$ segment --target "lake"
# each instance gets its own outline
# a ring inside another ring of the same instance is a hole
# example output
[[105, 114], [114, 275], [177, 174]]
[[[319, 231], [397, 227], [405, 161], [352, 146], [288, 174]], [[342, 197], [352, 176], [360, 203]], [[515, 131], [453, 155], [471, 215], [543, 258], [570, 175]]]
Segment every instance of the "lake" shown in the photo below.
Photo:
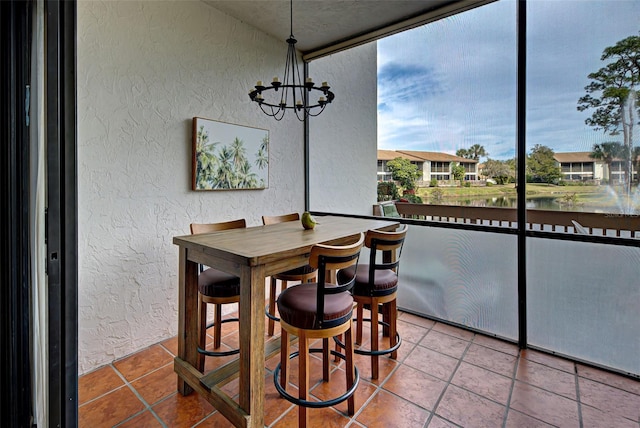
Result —
[[[631, 211], [616, 200], [602, 200], [601, 195], [593, 195], [593, 201], [589, 201], [589, 195], [585, 195], [586, 202], [582, 202], [573, 204], [564, 202], [561, 197], [533, 197], [527, 198], [526, 207], [530, 209], [581, 212], [610, 213], [636, 213], [640, 212], [640, 204], [636, 201], [630, 205], [634, 207]], [[439, 202], [428, 201], [428, 203], [443, 205], [514, 208], [517, 208], [517, 198], [514, 196], [497, 196], [493, 197], [481, 196], [475, 196], [472, 197], [447, 198]]]

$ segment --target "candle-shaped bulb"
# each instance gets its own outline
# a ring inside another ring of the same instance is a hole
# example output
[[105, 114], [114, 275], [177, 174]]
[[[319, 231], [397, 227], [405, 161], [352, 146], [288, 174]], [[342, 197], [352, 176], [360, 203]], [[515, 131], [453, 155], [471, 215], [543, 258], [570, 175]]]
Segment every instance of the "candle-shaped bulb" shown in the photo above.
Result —
[[301, 100], [297, 100], [296, 102], [296, 106], [302, 106], [302, 102]]
[[319, 103], [321, 103], [325, 102], [325, 97], [321, 96], [319, 99]]
[[322, 81], [322, 86], [324, 87], [328, 87], [328, 85], [329, 87], [328, 82], [324, 81], [323, 83]]
[[276, 76], [274, 77], [272, 82], [276, 83], [279, 82], [279, 78]]
[[311, 77], [307, 77], [306, 79], [306, 83], [313, 83], [313, 81]]
[[257, 81], [256, 86], [263, 86], [262, 81]]

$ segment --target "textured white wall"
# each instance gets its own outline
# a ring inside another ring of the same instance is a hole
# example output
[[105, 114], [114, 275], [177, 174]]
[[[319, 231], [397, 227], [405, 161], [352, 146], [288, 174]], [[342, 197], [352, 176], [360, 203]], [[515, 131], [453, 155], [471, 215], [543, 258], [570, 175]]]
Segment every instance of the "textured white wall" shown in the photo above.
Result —
[[[260, 215], [304, 210], [303, 127], [296, 119], [277, 122], [267, 117], [248, 101], [247, 91], [256, 80], [268, 80], [282, 71], [286, 45], [198, 1], [163, 2], [131, 1], [80, 1], [78, 5], [78, 75], [79, 327], [79, 372], [83, 373], [176, 334], [177, 328], [177, 248], [172, 243], [172, 237], [189, 233], [189, 223], [221, 221], [245, 217], [250, 225], [261, 224]], [[200, 192], [191, 192], [191, 124], [194, 116], [268, 129], [270, 133], [269, 186], [268, 190]]]
[[310, 210], [365, 215], [372, 215], [372, 206], [377, 199], [377, 48], [374, 42], [311, 62], [309, 75], [316, 81], [328, 81], [337, 95], [334, 101], [320, 116], [310, 119]]

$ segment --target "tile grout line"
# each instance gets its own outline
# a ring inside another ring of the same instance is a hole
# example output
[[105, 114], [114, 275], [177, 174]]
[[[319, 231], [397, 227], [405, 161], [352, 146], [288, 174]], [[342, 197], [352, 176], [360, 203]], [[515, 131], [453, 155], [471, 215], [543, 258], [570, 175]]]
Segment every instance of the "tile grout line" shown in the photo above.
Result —
[[[446, 382], [445, 387], [438, 398], [435, 403], [432, 411], [425, 425], [426, 428], [431, 422], [436, 414], [436, 411], [448, 389], [455, 375], [463, 361], [463, 360], [472, 344], [476, 336], [475, 332], [467, 344], [465, 349], [459, 358], [457, 363], [449, 378]], [[441, 418], [447, 421], [449, 420], [445, 418]], [[453, 423], [457, 426], [458, 424]], [[452, 423], [452, 421], [448, 421]]]
[[[474, 395], [485, 399], [503, 407], [507, 410], [507, 405], [493, 399], [493, 398], [485, 396], [461, 386], [456, 385], [451, 383], [452, 380], [459, 367], [463, 362], [470, 365], [487, 371], [506, 378], [510, 378], [503, 374], [490, 369], [467, 361], [463, 361], [464, 357], [467, 353], [469, 348], [473, 345], [493, 351], [509, 355], [509, 354], [500, 350], [492, 348], [483, 344], [475, 343], [475, 338], [483, 336], [476, 334], [469, 340], [465, 339], [435, 330], [434, 331], [468, 342], [469, 344], [462, 355], [458, 359], [459, 363], [454, 370], [453, 374], [447, 383], [447, 386], [452, 385]], [[449, 355], [428, 347], [427, 348], [442, 355], [449, 356]], [[442, 397], [441, 397], [436, 404], [439, 405]], [[444, 419], [453, 424], [458, 425], [446, 419]], [[516, 356], [517, 359], [519, 357], [519, 353]]]
[[[396, 363], [396, 367], [392, 370], [389, 373], [383, 381], [378, 384], [372, 382], [368, 382], [376, 387], [374, 391], [363, 403], [359, 410], [349, 417], [349, 422], [346, 426], [348, 427], [356, 425], [354, 424], [363, 425], [356, 418], [363, 413], [365, 408], [373, 401], [374, 397], [382, 391], [386, 392], [412, 404], [414, 404], [404, 398], [397, 395], [390, 391], [386, 390], [383, 386], [388, 382], [391, 377], [404, 363], [394, 360]], [[406, 322], [420, 328], [425, 328], [426, 330], [418, 342], [426, 336], [433, 327], [427, 328], [411, 322], [405, 321]], [[418, 343], [406, 342], [413, 344], [413, 348], [409, 353], [418, 346]]]
[[[577, 401], [578, 394], [575, 399], [570, 396], [565, 395], [561, 393], [548, 388], [546, 386], [533, 383], [530, 381], [517, 379], [517, 381], [535, 388], [545, 392], [573, 401]], [[528, 361], [533, 364], [537, 364], [542, 366], [549, 370], [556, 371], [576, 377], [576, 374], [550, 366], [531, 360]], [[521, 358], [526, 360], [528, 358]]]
[[574, 362], [573, 364], [574, 372], [574, 376], [576, 392], [576, 398], [578, 415], [579, 425], [582, 428], [583, 426], [583, 422], [582, 407], [580, 391], [579, 382], [579, 378], [577, 366]]
[[[543, 420], [536, 416], [526, 413], [515, 410], [511, 408], [511, 400], [513, 392], [516, 382], [520, 382], [521, 384], [530, 386], [553, 395], [564, 398], [569, 400], [578, 402], [578, 399], [574, 400], [571, 398], [530, 382], [529, 381], [521, 380], [517, 379], [517, 370], [522, 360], [528, 360], [526, 357], [522, 357], [521, 354], [522, 351], [519, 351], [518, 355], [516, 371], [512, 380], [512, 387], [508, 400], [509, 412], [513, 410], [514, 411], [525, 415], [531, 418], [546, 424], [551, 425], [551, 423], [547, 421]], [[538, 364], [542, 365], [550, 369], [557, 370], [568, 374], [570, 373], [532, 360], [529, 360], [531, 363]], [[582, 427], [582, 423], [580, 423], [580, 427]], [[505, 424], [506, 424], [506, 419], [504, 420]]]
[[106, 392], [87, 401], [78, 406], [79, 408], [87, 405], [99, 399], [103, 398], [109, 394], [125, 387], [128, 385], [128, 382], [123, 376], [115, 367], [112, 362], [99, 367], [96, 371], [102, 369], [106, 367], [110, 367], [115, 373], [123, 382], [123, 384], [116, 387], [110, 390], [106, 391]]
[[[145, 407], [144, 409], [119, 422], [114, 426], [119, 426], [125, 423], [142, 414], [146, 411], [148, 411], [159, 421], [163, 428], [168, 428], [162, 419], [161, 419], [147, 402], [133, 386], [115, 366], [112, 362], [108, 365], [110, 365], [116, 373], [125, 382], [125, 386], [127, 386], [142, 403]], [[157, 368], [146, 374], [135, 379], [136, 380], [141, 378], [160, 369], [161, 368]]]
[[[378, 384], [371, 382], [370, 383], [375, 386], [375, 390], [363, 404], [360, 408], [351, 418], [356, 423], [356, 417], [363, 413], [365, 407], [373, 401], [374, 397], [382, 391], [395, 395], [390, 391], [388, 391], [382, 387], [386, 384], [394, 373], [396, 372], [403, 363], [397, 362], [396, 367], [392, 369], [383, 381]], [[416, 345], [418, 344], [414, 344], [414, 349]], [[399, 397], [400, 398], [404, 399], [405, 398]]]
[[521, 354], [523, 350], [519, 349], [516, 361], [516, 364], [514, 364], [514, 369], [512, 374], [511, 383], [510, 389], [506, 404], [506, 408], [505, 413], [503, 417], [503, 423], [502, 428], [506, 428], [507, 420], [508, 420], [508, 416], [511, 410], [511, 401], [516, 381], [517, 374], [521, 360]]
[[[497, 352], [508, 354], [501, 350], [495, 349], [481, 344], [477, 344], [473, 341], [480, 335], [474, 333], [474, 335], [468, 340], [448, 333], [433, 329], [437, 323], [435, 323], [432, 327], [427, 329], [427, 331], [421, 340], [431, 331], [445, 335], [468, 343], [463, 353], [460, 357], [456, 358], [432, 348], [415, 343], [414, 348], [419, 346], [433, 351], [439, 354], [452, 358], [457, 359], [458, 363], [453, 371], [451, 376], [447, 382], [446, 380], [446, 386], [436, 403], [432, 411], [430, 411], [431, 415], [427, 421], [426, 426], [430, 423], [435, 413], [435, 410], [439, 404], [459, 367], [463, 363], [463, 359], [471, 345], [475, 345]], [[504, 404], [494, 400], [490, 397], [486, 397], [475, 392], [454, 384], [457, 387], [472, 394], [486, 399], [506, 408]], [[468, 362], [465, 363], [488, 371], [501, 376], [506, 377], [501, 373], [496, 372], [490, 369]], [[429, 410], [410, 401], [403, 397], [399, 396], [391, 391], [384, 390], [387, 392], [401, 399], [409, 402], [423, 409]], [[432, 376], [432, 375], [412, 366], [407, 366]], [[452, 424], [458, 426], [458, 425], [445, 418], [441, 418]], [[437, 379], [442, 380], [442, 379], [436, 377]]]
[[[405, 364], [403, 359], [403, 362], [397, 362], [396, 366], [380, 384], [371, 383], [376, 386], [374, 393], [365, 401], [358, 412], [352, 417], [353, 423], [357, 422], [355, 417], [363, 412], [365, 408], [373, 399], [376, 395], [383, 391], [403, 400], [415, 405], [417, 405], [403, 397], [401, 397], [391, 391], [384, 389], [384, 385], [388, 382], [391, 377], [401, 366]], [[407, 356], [415, 349], [419, 346], [419, 342], [424, 339], [437, 323], [434, 322], [432, 326], [428, 328], [404, 319], [398, 316], [398, 320], [401, 320], [418, 328], [424, 328], [425, 332], [415, 343], [409, 342], [413, 344], [413, 346], [407, 355]]]

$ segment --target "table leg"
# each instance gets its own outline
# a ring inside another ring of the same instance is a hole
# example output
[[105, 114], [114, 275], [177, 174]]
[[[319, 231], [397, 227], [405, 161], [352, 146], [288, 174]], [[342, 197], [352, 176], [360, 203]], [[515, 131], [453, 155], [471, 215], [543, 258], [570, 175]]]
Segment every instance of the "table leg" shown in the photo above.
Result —
[[264, 265], [242, 268], [241, 279], [239, 311], [240, 327], [240, 351], [239, 404], [241, 408], [251, 416], [247, 426], [264, 428], [264, 401], [265, 387], [264, 383], [265, 373], [265, 317], [264, 313], [265, 297], [265, 278]]
[[[198, 288], [197, 284], [198, 278], [198, 264], [187, 260], [187, 249], [180, 247], [179, 252], [179, 259], [178, 318], [178, 357], [190, 364], [202, 373], [204, 366], [204, 361], [197, 352], [198, 340], [198, 297], [197, 299]], [[182, 395], [189, 395], [193, 390], [182, 378], [178, 377], [178, 382], [177, 386], [178, 390]]]

